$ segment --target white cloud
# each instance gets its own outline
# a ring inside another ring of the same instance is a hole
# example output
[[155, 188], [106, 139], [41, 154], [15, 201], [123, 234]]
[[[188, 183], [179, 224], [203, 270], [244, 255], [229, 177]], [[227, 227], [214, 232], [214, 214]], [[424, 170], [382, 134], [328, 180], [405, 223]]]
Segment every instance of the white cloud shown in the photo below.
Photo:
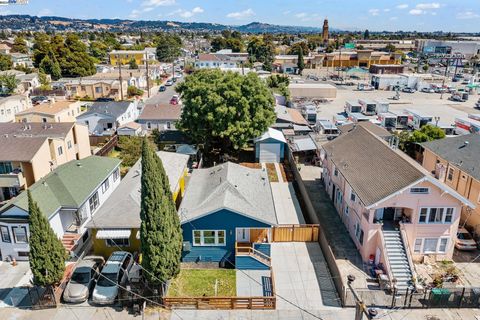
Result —
[[419, 9], [423, 10], [430, 9], [439, 9], [441, 7], [440, 3], [433, 2], [435, 3], [421, 3], [416, 5], [416, 8]]
[[141, 11], [145, 12], [149, 12], [155, 9], [153, 8], [155, 7], [146, 7]]
[[303, 12], [295, 14], [295, 17], [298, 18], [303, 18], [307, 17], [307, 13]]
[[133, 9], [129, 15], [129, 18], [134, 19], [139, 17], [140, 13], [140, 11], [136, 9], [134, 9], [134, 11]]
[[200, 7], [196, 7], [192, 9], [192, 12], [195, 13], [203, 13], [204, 11], [204, 9]]
[[171, 6], [176, 4], [176, 0], [147, 0], [143, 2], [142, 1], [142, 6], [145, 7], [150, 7], [167, 6]]
[[236, 12], [232, 12], [226, 15], [227, 18], [230, 18], [239, 20], [248, 18], [255, 15], [255, 12], [250, 8], [243, 11]]
[[378, 16], [380, 11], [379, 9], [370, 9], [368, 12], [373, 16]]
[[468, 11], [461, 12], [456, 15], [456, 18], [459, 19], [465, 19], [463, 20], [470, 19], [476, 19], [480, 18], [480, 14], [477, 13], [470, 10], [466, 10]]
[[407, 4], [401, 4], [396, 6], [397, 9], [402, 9], [400, 10], [405, 9], [406, 9], [410, 6]]
[[52, 15], [52, 11], [50, 9], [46, 8], [42, 9], [36, 14], [39, 16], [47, 16]]
[[412, 15], [420, 15], [425, 14], [425, 11], [420, 9], [413, 9], [409, 11], [409, 14]]
[[167, 14], [167, 16], [179, 16], [183, 18], [187, 19], [191, 18], [197, 14], [203, 13], [204, 11], [204, 9], [200, 7], [196, 7], [191, 10], [178, 9]]

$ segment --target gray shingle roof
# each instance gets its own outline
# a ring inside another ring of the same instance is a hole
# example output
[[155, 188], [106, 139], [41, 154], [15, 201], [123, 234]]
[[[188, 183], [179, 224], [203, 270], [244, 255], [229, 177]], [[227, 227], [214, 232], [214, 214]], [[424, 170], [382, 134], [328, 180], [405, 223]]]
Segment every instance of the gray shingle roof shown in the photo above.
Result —
[[96, 102], [91, 105], [86, 112], [78, 116], [77, 118], [82, 118], [88, 115], [95, 114], [100, 114], [115, 118], [116, 119], [126, 112], [129, 106], [133, 102], [127, 101], [118, 101], [120, 102], [112, 101], [107, 102]]
[[347, 124], [343, 125], [337, 127], [341, 133], [346, 133], [351, 130], [356, 126], [361, 126], [363, 127], [372, 133], [378, 136], [378, 137], [385, 138], [391, 137], [392, 135], [389, 131], [384, 128], [377, 125], [369, 121], [364, 121], [366, 122], [352, 123]]
[[181, 222], [184, 223], [225, 208], [235, 212], [272, 225], [276, 225], [277, 221], [269, 181], [265, 171], [258, 169], [252, 169], [229, 162], [207, 169], [198, 169], [194, 171], [192, 175], [179, 211]]
[[410, 161], [398, 151], [391, 149], [384, 141], [377, 137], [371, 132], [362, 126], [357, 126], [349, 132], [342, 134], [334, 140], [328, 143], [323, 145], [328, 157], [335, 165], [338, 170], [344, 177], [364, 204], [366, 206], [373, 204], [425, 177], [425, 172], [421, 168]]
[[[141, 159], [139, 159], [122, 180], [120, 184], [86, 226], [90, 228], [139, 228], [141, 221], [140, 217], [141, 185]], [[176, 190], [181, 176], [186, 168], [189, 157], [185, 155], [161, 151], [156, 153], [161, 159], [170, 183], [170, 188], [172, 192]]]
[[[422, 146], [449, 162], [456, 167], [462, 170], [478, 180], [480, 180], [480, 134], [469, 134], [460, 136], [447, 138], [423, 143]], [[468, 144], [464, 143], [468, 140]]]

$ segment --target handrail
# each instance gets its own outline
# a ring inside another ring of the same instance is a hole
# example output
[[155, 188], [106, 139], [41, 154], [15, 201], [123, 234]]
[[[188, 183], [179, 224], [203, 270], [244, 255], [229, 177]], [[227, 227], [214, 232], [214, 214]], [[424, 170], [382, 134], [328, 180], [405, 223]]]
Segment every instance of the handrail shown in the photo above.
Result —
[[412, 282], [415, 287], [416, 278], [417, 280], [416, 272], [416, 268], [412, 261], [411, 256], [413, 253], [410, 248], [408, 238], [408, 236], [406, 232], [405, 227], [403, 221], [398, 224], [400, 225], [401, 239], [404, 246], [407, 252], [407, 259], [412, 275]]
[[381, 239], [383, 256], [385, 261], [385, 265], [387, 273], [389, 280], [390, 287], [393, 281], [393, 276], [390, 269], [391, 269], [391, 265], [389, 260], [388, 255], [385, 244], [385, 240], [383, 235], [383, 231], [381, 229], [380, 231], [380, 235]]
[[264, 260], [269, 264], [271, 263], [271, 257], [270, 257], [262, 252], [253, 248], [253, 247], [248, 246], [242, 247], [243, 246], [238, 246], [236, 242], [235, 247], [235, 249], [236, 255], [240, 255], [244, 254], [246, 255], [255, 256], [255, 255]]

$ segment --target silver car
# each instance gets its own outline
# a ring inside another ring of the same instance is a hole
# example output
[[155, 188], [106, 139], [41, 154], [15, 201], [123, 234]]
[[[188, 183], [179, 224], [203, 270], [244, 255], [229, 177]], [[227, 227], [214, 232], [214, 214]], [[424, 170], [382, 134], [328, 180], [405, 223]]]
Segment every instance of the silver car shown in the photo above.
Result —
[[76, 265], [71, 278], [66, 287], [63, 293], [63, 298], [65, 302], [76, 303], [80, 303], [86, 301], [89, 297], [91, 290], [100, 271], [100, 269], [104, 262], [104, 259], [101, 257], [86, 257]]
[[124, 287], [128, 279], [128, 274], [133, 264], [133, 257], [131, 253], [122, 251], [117, 251], [112, 254], [107, 261], [98, 279], [92, 294], [92, 302], [96, 304], [105, 305], [113, 304], [119, 293], [119, 285]]

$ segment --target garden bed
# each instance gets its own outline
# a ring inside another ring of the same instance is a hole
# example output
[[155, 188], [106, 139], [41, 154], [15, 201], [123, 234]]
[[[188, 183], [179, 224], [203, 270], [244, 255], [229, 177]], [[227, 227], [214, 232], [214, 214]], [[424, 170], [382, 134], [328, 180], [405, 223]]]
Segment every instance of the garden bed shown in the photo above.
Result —
[[278, 182], [279, 180], [278, 178], [276, 169], [274, 164], [272, 163], [267, 163], [266, 165], [268, 177], [270, 182]]
[[233, 269], [182, 269], [179, 274], [172, 282], [167, 293], [167, 297], [232, 297], [236, 296], [236, 271]]

